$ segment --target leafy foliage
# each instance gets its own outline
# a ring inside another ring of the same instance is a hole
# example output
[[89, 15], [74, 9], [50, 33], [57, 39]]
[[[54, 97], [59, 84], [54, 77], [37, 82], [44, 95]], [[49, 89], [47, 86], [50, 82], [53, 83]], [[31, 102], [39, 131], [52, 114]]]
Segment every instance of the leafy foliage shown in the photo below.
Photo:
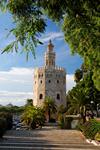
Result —
[[26, 107], [27, 106], [33, 106], [33, 99], [27, 99]]
[[30, 126], [28, 127], [34, 129], [40, 126], [42, 127], [44, 125], [45, 119], [44, 113], [43, 109], [32, 106], [27, 106], [23, 114], [22, 115], [21, 119], [24, 124], [28, 126]]
[[65, 127], [64, 116], [61, 114], [59, 114], [58, 119], [58, 124], [61, 129], [64, 129]]
[[98, 132], [95, 136], [95, 140], [100, 142], [100, 132]]
[[80, 128], [81, 130], [87, 138], [94, 139], [96, 134], [100, 131], [100, 123], [93, 119], [89, 120], [91, 121], [86, 122], [82, 125], [80, 125]]
[[78, 69], [75, 71], [74, 78], [74, 79], [76, 83], [80, 81], [82, 78], [83, 74], [82, 70]]
[[3, 136], [5, 132], [7, 127], [6, 126], [6, 120], [5, 119], [0, 117], [0, 138], [2, 138], [2, 136]]
[[12, 118], [12, 114], [10, 113], [4, 112], [0, 112], [0, 118], [4, 118], [6, 121], [6, 129], [9, 130], [12, 128], [13, 121]]
[[56, 112], [57, 111], [55, 101], [50, 97], [46, 97], [44, 102], [43, 107], [44, 111], [47, 113], [49, 118], [48, 117], [49, 121], [48, 119], [49, 122], [51, 118], [51, 114]]
[[100, 17], [99, 19], [100, 14], [99, 9], [100, 9], [100, 5], [99, 1], [89, 0], [57, 0], [49, 0], [51, 1], [45, 0], [27, 0], [12, 0], [6, 1], [8, 0], [2, 0], [0, 3], [1, 8], [5, 8], [6, 7], [12, 15], [14, 20], [15, 25], [16, 25], [14, 29], [11, 30], [11, 34], [12, 32], [16, 39], [16, 40], [11, 43], [3, 52], [8, 52], [14, 49], [17, 51], [19, 44], [23, 47], [23, 51], [27, 52], [27, 57], [30, 50], [34, 56], [34, 51], [36, 44], [41, 43], [39, 40], [39, 35], [45, 31], [46, 24], [43, 15], [46, 15], [54, 21], [59, 22], [60, 22], [65, 36], [65, 40], [69, 45], [73, 54], [78, 53], [84, 60], [85, 65], [90, 69], [92, 70], [93, 74], [92, 78], [97, 89], [100, 90], [100, 51], [99, 53], [100, 48], [100, 44], [99, 38], [100, 34], [99, 30], [100, 24]]
[[[82, 80], [77, 83], [75, 87], [74, 86], [72, 90], [68, 92], [67, 97], [67, 104], [68, 102], [67, 106], [68, 106], [67, 114], [81, 114], [82, 119], [83, 117], [83, 122], [85, 122], [86, 118], [86, 110], [91, 110], [91, 112], [92, 114], [94, 109], [95, 110], [97, 111], [97, 104], [99, 103], [100, 99], [100, 93], [95, 87], [92, 79], [92, 75], [93, 75], [91, 71], [87, 71], [87, 73], [83, 74], [83, 76]], [[92, 107], [91, 105], [91, 100], [93, 103]]]
[[6, 130], [10, 130], [12, 127], [13, 122], [12, 118], [12, 114], [8, 112], [5, 112], [4, 109], [1, 113], [0, 111], [0, 138], [3, 136], [6, 131]]
[[15, 113], [22, 113], [24, 111], [25, 107], [26, 106], [19, 106], [21, 107], [15, 106], [10, 106], [12, 107], [5, 106], [1, 106], [0, 109], [0, 113], [3, 112], [12, 114]]
[[100, 43], [99, 39], [100, 33], [99, 31], [100, 23], [99, 13], [100, 5], [99, 1], [89, 0], [66, 0], [57, 0], [53, 1], [54, 0], [50, 1], [41, 2], [43, 7], [50, 18], [54, 20], [55, 21], [61, 21], [63, 30], [65, 37], [66, 43], [67, 41], [69, 45], [73, 54], [76, 53], [83, 57], [84, 61], [84, 62], [89, 69], [91, 68], [93, 73], [93, 80], [98, 90], [99, 89], [100, 91], [100, 83], [99, 85], [100, 79], [100, 75], [99, 77], [100, 71], [100, 51], [99, 53], [100, 47]]
[[41, 9], [37, 7], [37, 1], [28, 0], [13, 0], [7, 1], [3, 0], [1, 3], [2, 8], [4, 6], [3, 3], [5, 2], [7, 8], [12, 15], [14, 21], [15, 27], [9, 32], [12, 33], [16, 39], [11, 43], [4, 49], [2, 53], [11, 51], [15, 50], [17, 53], [17, 51], [21, 44], [22, 48], [23, 46], [23, 52], [24, 50], [27, 54], [27, 58], [28, 60], [28, 55], [30, 50], [35, 57], [35, 48], [37, 45], [38, 44], [42, 44], [38, 39], [39, 35], [44, 32], [46, 24], [45, 24], [42, 13], [40, 10]]

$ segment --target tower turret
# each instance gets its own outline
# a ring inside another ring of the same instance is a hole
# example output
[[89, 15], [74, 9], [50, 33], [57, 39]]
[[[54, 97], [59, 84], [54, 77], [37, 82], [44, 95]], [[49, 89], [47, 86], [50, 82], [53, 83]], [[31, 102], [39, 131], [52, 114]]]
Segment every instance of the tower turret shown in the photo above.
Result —
[[55, 67], [55, 53], [53, 49], [54, 45], [52, 43], [50, 39], [48, 46], [47, 45], [47, 50], [45, 54], [45, 66], [50, 67]]

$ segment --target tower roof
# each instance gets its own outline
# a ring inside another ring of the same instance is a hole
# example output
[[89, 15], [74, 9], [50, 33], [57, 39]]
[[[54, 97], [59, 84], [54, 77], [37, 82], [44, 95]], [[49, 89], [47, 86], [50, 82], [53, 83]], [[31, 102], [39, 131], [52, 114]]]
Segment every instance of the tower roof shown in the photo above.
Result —
[[52, 43], [50, 39], [49, 41], [47, 50], [49, 51], [53, 51], [53, 49], [54, 45]]

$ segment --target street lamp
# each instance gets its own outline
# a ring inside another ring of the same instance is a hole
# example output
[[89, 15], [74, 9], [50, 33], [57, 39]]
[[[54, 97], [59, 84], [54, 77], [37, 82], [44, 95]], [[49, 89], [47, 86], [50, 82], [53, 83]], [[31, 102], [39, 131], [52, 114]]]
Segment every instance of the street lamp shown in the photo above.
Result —
[[99, 117], [99, 113], [100, 107], [100, 103], [98, 103], [97, 106], [97, 117]]
[[91, 103], [91, 110], [92, 114], [91, 118], [95, 118], [94, 117], [93, 107], [94, 101], [89, 102]]

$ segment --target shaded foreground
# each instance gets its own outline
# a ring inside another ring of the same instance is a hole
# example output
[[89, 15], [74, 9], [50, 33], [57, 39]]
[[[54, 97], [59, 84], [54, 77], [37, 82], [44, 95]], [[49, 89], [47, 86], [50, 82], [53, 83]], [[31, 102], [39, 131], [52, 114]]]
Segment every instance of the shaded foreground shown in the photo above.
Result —
[[94, 146], [85, 142], [85, 138], [84, 137], [81, 133], [80, 131], [72, 130], [62, 130], [58, 129], [55, 127], [44, 127], [44, 128], [40, 130], [38, 129], [31, 131], [26, 130], [24, 131], [19, 130], [21, 131], [12, 130], [7, 132], [3, 140], [0, 140], [0, 150], [35, 150], [99, 150], [100, 147]]

